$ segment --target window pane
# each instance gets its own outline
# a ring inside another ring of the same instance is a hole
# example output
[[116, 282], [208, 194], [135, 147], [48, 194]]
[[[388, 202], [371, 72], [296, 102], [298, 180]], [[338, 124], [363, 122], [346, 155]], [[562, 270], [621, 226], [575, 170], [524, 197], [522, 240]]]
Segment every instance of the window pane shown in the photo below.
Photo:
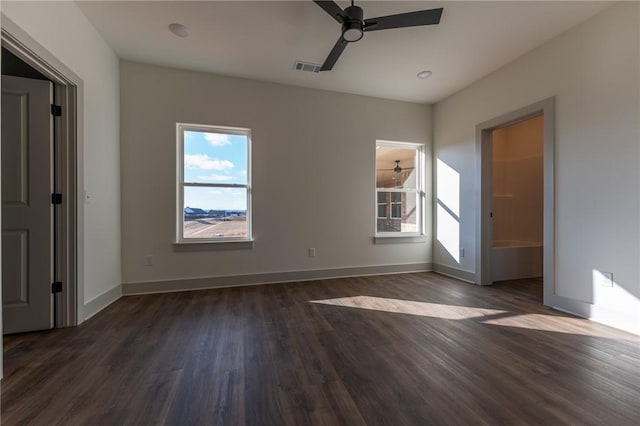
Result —
[[[419, 197], [417, 193], [413, 192], [401, 193], [390, 193], [390, 198], [396, 194], [400, 195], [400, 201], [391, 203], [390, 202], [391, 216], [385, 219], [378, 217], [377, 222], [377, 232], [395, 232], [399, 233], [406, 232], [416, 233], [420, 232], [418, 217], [419, 212], [418, 203]], [[377, 209], [379, 213], [380, 208]]]
[[392, 203], [391, 206], [391, 217], [394, 218], [401, 218], [402, 216], [402, 204], [400, 203]]
[[184, 215], [183, 234], [184, 238], [214, 238], [247, 237], [247, 189], [243, 188], [191, 187], [185, 186], [184, 191], [184, 202], [183, 211]]
[[387, 201], [387, 193], [385, 192], [378, 192], [377, 195], [377, 202], [380, 203], [386, 203]]
[[194, 131], [184, 131], [184, 182], [196, 183], [237, 184], [247, 184], [248, 139], [246, 135], [241, 135]]
[[404, 147], [400, 148], [379, 145], [376, 150], [376, 188], [398, 188], [417, 189], [417, 171], [416, 167], [417, 153], [417, 149]]
[[387, 204], [378, 204], [378, 208], [377, 217], [380, 218], [387, 218]]

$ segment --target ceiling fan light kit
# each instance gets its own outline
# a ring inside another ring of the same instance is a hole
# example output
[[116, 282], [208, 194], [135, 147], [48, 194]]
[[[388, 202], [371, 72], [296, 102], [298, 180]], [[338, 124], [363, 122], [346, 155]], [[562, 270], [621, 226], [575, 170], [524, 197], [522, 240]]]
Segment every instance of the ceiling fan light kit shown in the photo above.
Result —
[[363, 26], [363, 11], [360, 7], [352, 5], [344, 10], [346, 17], [342, 24], [342, 38], [348, 42], [355, 42], [361, 39], [364, 35]]
[[416, 26], [433, 25], [439, 24], [443, 9], [441, 8], [405, 13], [374, 18], [364, 19], [364, 14], [363, 9], [355, 5], [353, 0], [352, 0], [351, 5], [343, 10], [333, 0], [314, 0], [314, 2], [333, 18], [342, 25], [342, 32], [340, 37], [329, 54], [319, 71], [328, 71], [332, 69], [348, 43], [359, 41], [363, 37], [364, 32]]

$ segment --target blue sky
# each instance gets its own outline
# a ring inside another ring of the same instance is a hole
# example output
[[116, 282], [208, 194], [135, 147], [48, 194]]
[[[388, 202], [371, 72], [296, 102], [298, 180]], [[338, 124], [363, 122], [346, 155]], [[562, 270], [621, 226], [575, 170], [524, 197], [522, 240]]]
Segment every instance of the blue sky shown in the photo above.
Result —
[[[231, 184], [247, 184], [247, 137], [243, 135], [235, 135], [189, 131], [184, 131], [184, 182]], [[185, 206], [209, 209], [246, 210], [246, 189], [240, 188], [223, 188], [191, 187], [185, 186], [184, 191], [184, 202]]]

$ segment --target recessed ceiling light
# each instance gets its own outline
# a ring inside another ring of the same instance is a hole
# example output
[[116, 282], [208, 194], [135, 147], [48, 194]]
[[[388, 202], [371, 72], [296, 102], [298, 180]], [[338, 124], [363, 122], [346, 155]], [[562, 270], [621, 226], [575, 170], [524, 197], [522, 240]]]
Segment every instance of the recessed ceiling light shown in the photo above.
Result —
[[168, 26], [168, 27], [171, 32], [175, 35], [182, 38], [185, 38], [189, 36], [189, 31], [187, 27], [181, 24], [177, 23], [173, 23]]
[[417, 78], [421, 79], [425, 79], [431, 76], [432, 75], [432, 71], [428, 70], [425, 70], [418, 73], [416, 74]]

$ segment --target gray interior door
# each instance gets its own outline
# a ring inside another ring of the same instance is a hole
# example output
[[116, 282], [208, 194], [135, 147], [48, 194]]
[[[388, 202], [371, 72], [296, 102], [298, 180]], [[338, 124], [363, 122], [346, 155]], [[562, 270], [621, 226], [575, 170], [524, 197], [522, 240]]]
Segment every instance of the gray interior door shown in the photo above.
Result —
[[53, 121], [51, 110], [53, 95], [52, 82], [15, 77], [2, 76], [1, 114], [2, 230], [2, 298], [3, 330], [4, 334], [49, 329], [53, 327], [53, 300], [51, 289], [53, 278], [53, 207], [51, 203], [52, 183]]

